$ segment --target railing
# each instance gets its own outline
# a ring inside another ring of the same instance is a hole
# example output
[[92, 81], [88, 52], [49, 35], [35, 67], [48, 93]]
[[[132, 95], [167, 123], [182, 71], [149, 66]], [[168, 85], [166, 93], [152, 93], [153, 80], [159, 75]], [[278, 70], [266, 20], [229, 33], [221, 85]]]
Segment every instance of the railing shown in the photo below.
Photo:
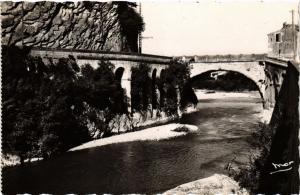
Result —
[[147, 54], [142, 54], [125, 52], [105, 51], [96, 51], [77, 49], [65, 49], [61, 48], [57, 49], [51, 48], [32, 48], [31, 51], [31, 55], [35, 56], [39, 56], [56, 58], [60, 58], [67, 57], [71, 55], [77, 59], [96, 60], [113, 60], [128, 61], [143, 62], [154, 63], [169, 64], [172, 59], [172, 57], [163, 56]]
[[191, 59], [188, 61], [198, 63], [196, 62], [208, 63], [227, 62], [241, 62], [260, 61], [264, 61], [266, 54], [241, 54], [237, 55], [208, 55], [187, 57], [185, 58]]
[[265, 61], [268, 63], [270, 63], [274, 65], [280, 66], [286, 68], [287, 66], [287, 64], [289, 60], [287, 59], [282, 59], [271, 57], [266, 57]]

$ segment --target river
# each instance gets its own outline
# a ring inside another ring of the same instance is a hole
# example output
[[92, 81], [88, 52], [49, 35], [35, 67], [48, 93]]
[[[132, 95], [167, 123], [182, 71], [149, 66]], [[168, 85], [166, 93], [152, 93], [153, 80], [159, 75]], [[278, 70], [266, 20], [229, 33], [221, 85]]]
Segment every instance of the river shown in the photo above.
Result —
[[67, 153], [49, 160], [28, 164], [23, 167], [19, 166], [4, 168], [2, 174], [2, 185], [4, 193], [113, 193], [160, 193], [184, 183], [207, 177], [215, 173], [226, 173], [224, 166], [236, 156], [236, 162], [242, 164], [247, 161], [250, 146], [246, 139], [257, 129], [259, 120], [257, 114], [263, 109], [258, 93], [257, 97], [230, 98], [201, 100], [197, 106], [197, 112], [187, 114], [181, 119], [182, 123], [192, 124], [199, 127], [199, 131], [185, 136], [163, 141], [150, 141], [123, 143], [110, 145]]

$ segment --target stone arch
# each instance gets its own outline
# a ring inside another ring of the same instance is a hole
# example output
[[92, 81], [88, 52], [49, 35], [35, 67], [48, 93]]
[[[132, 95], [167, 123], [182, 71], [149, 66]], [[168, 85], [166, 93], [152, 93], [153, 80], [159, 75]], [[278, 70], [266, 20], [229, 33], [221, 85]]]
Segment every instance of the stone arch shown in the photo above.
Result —
[[163, 75], [164, 77], [165, 72], [165, 69], [162, 69], [160, 72], [159, 78], [160, 77], [161, 79]]
[[115, 68], [115, 79], [118, 83], [123, 89], [127, 97], [127, 99], [128, 111], [131, 112], [131, 81], [127, 79], [128, 77], [128, 72], [129, 72], [126, 68], [128, 67], [124, 67], [120, 66]]
[[116, 69], [115, 74], [115, 79], [120, 82], [121, 82], [123, 75], [123, 74], [125, 70], [123, 67], [120, 67]]
[[280, 82], [280, 77], [278, 73], [275, 73], [273, 77], [274, 77], [274, 81], [276, 84]]
[[273, 107], [275, 102], [276, 91], [274, 84], [274, 79], [271, 70], [270, 70], [267, 68], [266, 67], [264, 72], [265, 74], [265, 97], [266, 107]]
[[275, 97], [274, 95], [275, 101], [277, 101], [279, 94], [279, 90], [280, 76], [278, 73], [274, 73], [273, 76], [273, 83], [274, 91], [275, 95], [274, 93]]
[[152, 79], [155, 79], [156, 81], [157, 73], [157, 69], [155, 67], [152, 72]]
[[152, 78], [156, 77], [154, 78], [156, 78], [157, 69], [155, 67], [152, 72]]
[[265, 106], [265, 100], [266, 102], [265, 93], [266, 81], [265, 83], [266, 76], [264, 68], [265, 68], [263, 64], [262, 66], [259, 61], [253, 61], [245, 62], [247, 61], [243, 62], [223, 62], [201, 63], [191, 63], [190, 65], [191, 71], [191, 75], [190, 77], [192, 78], [205, 72], [214, 71], [230, 71], [239, 73], [243, 75], [251, 80], [255, 83], [259, 90], [258, 90], [263, 101], [263, 105]]
[[208, 70], [198, 73], [200, 74], [195, 75], [189, 79], [191, 80], [191, 81], [202, 74], [209, 72], [216, 71], [222, 71], [235, 72], [240, 74], [244, 76], [253, 82], [257, 87], [257, 88], [262, 100], [263, 100], [263, 105], [265, 100], [264, 93], [263, 94], [264, 90], [264, 89], [261, 83], [262, 83], [261, 80], [258, 81], [252, 78], [248, 75], [243, 73], [244, 72], [234, 70], [220, 69], [216, 69], [218, 70], [210, 69], [212, 70]]
[[156, 86], [157, 70], [155, 67], [152, 72], [152, 77], [151, 75], [152, 83], [151, 89], [152, 99], [152, 108], [155, 109], [157, 108], [157, 95]]
[[[159, 99], [159, 103], [160, 107], [164, 107], [165, 103], [165, 97], [166, 93], [165, 92], [164, 87], [165, 86], [161, 85], [159, 87], [159, 92], [160, 96]], [[164, 76], [166, 71], [167, 70], [163, 69], [160, 71], [159, 77], [160, 79], [164, 78]]]

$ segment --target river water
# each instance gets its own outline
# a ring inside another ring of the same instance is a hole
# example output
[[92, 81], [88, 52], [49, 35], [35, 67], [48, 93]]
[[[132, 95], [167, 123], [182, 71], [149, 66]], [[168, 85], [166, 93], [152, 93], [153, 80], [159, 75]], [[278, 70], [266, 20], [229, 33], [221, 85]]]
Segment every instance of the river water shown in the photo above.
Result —
[[13, 167], [5, 168], [2, 173], [3, 193], [100, 193], [160, 193], [184, 183], [207, 177], [215, 173], [226, 173], [224, 166], [236, 156], [236, 163], [246, 163], [250, 147], [247, 141], [247, 137], [258, 128], [258, 120], [257, 114], [263, 109], [258, 93], [257, 98], [234, 98], [203, 100], [197, 105], [198, 111], [183, 116], [181, 122], [199, 126], [199, 131], [185, 136], [163, 141], [147, 141], [115, 144], [73, 152], [69, 152], [61, 156], [45, 161], [28, 164], [23, 167]]

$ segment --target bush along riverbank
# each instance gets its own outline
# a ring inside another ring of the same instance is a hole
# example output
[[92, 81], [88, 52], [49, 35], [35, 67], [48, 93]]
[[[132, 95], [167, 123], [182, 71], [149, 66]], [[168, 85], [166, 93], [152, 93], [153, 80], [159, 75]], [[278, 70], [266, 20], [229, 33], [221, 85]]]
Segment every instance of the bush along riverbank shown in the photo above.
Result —
[[[58, 154], [65, 152], [72, 148], [89, 141], [106, 137], [123, 132], [130, 132], [138, 130], [141, 126], [152, 125], [158, 122], [166, 122], [180, 116], [180, 109], [184, 111], [185, 107], [197, 102], [190, 101], [187, 91], [191, 88], [187, 85], [189, 76], [189, 69], [187, 65], [174, 61], [165, 69], [159, 80], [149, 77], [151, 68], [146, 64], [142, 64], [132, 70], [133, 74], [131, 86], [132, 99], [129, 100], [117, 76], [114, 72], [114, 65], [108, 61], [99, 61], [98, 66], [94, 68], [87, 64], [79, 67], [73, 56], [59, 59], [43, 58], [29, 56], [30, 48], [3, 47], [3, 62], [2, 67], [3, 75], [2, 80], [3, 84], [2, 103], [3, 115], [2, 138], [2, 157], [6, 157], [13, 162], [23, 162], [39, 159], [46, 159]], [[132, 113], [127, 109], [130, 100], [132, 104]], [[2, 160], [2, 164], [9, 164], [8, 161]]]

